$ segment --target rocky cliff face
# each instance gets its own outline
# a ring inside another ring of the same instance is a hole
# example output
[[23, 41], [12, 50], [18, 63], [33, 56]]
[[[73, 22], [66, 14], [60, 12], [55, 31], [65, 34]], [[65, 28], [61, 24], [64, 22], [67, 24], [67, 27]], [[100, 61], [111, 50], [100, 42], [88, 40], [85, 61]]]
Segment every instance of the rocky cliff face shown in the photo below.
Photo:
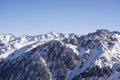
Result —
[[119, 80], [120, 78], [120, 35], [116, 32], [111, 32], [107, 30], [97, 30], [96, 32], [85, 35], [77, 36], [79, 35], [68, 35], [68, 37], [65, 37], [65, 35], [62, 35], [61, 38], [55, 38], [51, 40], [45, 41], [44, 43], [39, 40], [35, 43], [32, 43], [21, 48], [12, 52], [5, 58], [0, 62], [0, 80]]

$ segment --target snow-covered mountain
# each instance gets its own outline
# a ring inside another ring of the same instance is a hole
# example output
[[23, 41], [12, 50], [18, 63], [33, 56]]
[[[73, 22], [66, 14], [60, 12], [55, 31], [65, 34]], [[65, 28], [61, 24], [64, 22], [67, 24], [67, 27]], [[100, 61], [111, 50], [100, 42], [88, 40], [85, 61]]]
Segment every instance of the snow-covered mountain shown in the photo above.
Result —
[[87, 34], [89, 35], [83, 35], [69, 34], [65, 34], [52, 32], [44, 35], [32, 36], [27, 36], [25, 35], [19, 38], [12, 35], [0, 35], [0, 60], [1, 58], [0, 67], [0, 80], [120, 80], [120, 32], [113, 31], [113, 32], [106, 30], [102, 29], [92, 33]]

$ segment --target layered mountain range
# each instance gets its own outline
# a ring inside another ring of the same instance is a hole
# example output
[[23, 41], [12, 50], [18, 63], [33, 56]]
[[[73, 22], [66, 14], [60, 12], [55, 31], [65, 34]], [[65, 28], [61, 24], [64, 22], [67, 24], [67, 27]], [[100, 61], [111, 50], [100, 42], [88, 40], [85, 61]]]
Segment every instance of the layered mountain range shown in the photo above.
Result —
[[114, 31], [113, 32], [103, 29], [101, 29], [87, 35], [78, 35], [73, 33], [71, 34], [67, 34], [51, 32], [47, 34], [35, 36], [30, 36], [24, 35], [20, 37], [14, 37], [16, 36], [10, 34], [4, 35], [0, 35], [0, 80], [120, 80], [120, 32]]

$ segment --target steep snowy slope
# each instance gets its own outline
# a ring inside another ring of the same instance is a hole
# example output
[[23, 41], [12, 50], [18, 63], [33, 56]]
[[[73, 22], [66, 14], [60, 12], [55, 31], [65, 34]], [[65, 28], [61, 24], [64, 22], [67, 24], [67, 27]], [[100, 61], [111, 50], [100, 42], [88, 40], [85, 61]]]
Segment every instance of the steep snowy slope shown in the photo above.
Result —
[[[18, 41], [20, 42], [16, 44], [22, 44], [21, 48], [17, 49], [19, 50], [14, 50], [9, 56], [3, 59], [0, 63], [0, 80], [119, 80], [120, 78], [120, 36], [119, 32], [109, 32], [111, 31], [100, 29], [102, 30], [97, 30], [96, 32], [88, 34], [88, 35], [79, 36], [74, 34], [70, 34], [68, 35], [52, 33], [47, 34], [43, 37], [42, 35], [42, 39], [37, 37], [38, 40], [34, 40], [37, 38], [33, 37], [35, 38], [28, 37], [30, 38], [26, 40], [25, 36], [23, 37], [23, 41]], [[47, 37], [45, 36], [49, 36], [49, 38]], [[53, 34], [54, 34], [54, 38], [53, 35]]]
[[21, 49], [23, 49], [24, 46], [26, 49], [27, 50], [26, 46], [31, 45], [32, 46], [33, 45], [38, 46], [35, 44], [39, 44], [39, 45], [52, 40], [61, 40], [65, 38], [71, 38], [75, 36], [75, 34], [64, 34], [60, 33], [50, 32], [50, 33], [42, 35], [34, 36], [30, 36], [24, 35], [20, 37], [15, 37], [14, 35], [10, 34], [8, 34], [0, 35], [0, 60], [4, 59], [5, 58], [10, 54], [14, 52], [15, 54], [16, 50], [18, 52], [22, 50], [23, 53], [24, 52], [26, 51]]

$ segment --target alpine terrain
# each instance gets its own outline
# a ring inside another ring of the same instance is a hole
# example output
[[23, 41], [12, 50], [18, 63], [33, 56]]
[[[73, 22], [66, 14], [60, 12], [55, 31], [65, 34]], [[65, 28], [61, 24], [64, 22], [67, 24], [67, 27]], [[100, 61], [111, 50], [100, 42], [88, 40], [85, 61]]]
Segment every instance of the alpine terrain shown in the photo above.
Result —
[[104, 29], [100, 29], [93, 33], [89, 33], [88, 35], [78, 35], [73, 33], [71, 34], [67, 34], [51, 32], [47, 34], [42, 35], [32, 36], [24, 35], [20, 37], [15, 37], [14, 35], [10, 34], [1, 34], [0, 37], [0, 80], [120, 80], [120, 32], [116, 31], [112, 32]]

